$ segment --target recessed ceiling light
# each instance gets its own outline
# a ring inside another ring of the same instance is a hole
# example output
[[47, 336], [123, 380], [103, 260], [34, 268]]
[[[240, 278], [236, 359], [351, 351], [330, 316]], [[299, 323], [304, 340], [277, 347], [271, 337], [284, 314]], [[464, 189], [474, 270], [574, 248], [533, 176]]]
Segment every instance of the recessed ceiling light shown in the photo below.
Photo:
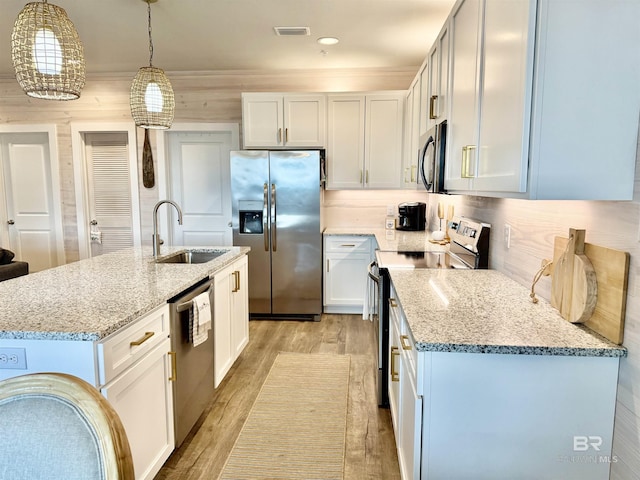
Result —
[[321, 37], [317, 39], [317, 43], [324, 45], [334, 45], [338, 43], [339, 43], [339, 39], [334, 37]]

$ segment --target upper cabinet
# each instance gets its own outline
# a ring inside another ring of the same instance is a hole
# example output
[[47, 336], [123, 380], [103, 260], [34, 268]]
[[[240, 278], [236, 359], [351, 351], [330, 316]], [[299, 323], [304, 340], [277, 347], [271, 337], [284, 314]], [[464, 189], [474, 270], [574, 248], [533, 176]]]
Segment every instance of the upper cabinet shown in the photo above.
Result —
[[300, 148], [311, 147], [324, 148], [326, 143], [326, 96], [322, 94], [242, 93], [243, 121], [243, 144], [245, 148]]
[[327, 189], [393, 189], [402, 187], [403, 116], [406, 92], [385, 92], [383, 93], [349, 94], [331, 94], [327, 96], [328, 108], [328, 140], [326, 156], [327, 166]]
[[586, 2], [559, 0], [459, 0], [454, 7], [449, 22], [451, 68], [445, 189], [451, 192], [519, 198], [624, 200], [632, 198], [637, 143], [640, 96], [640, 63], [638, 59], [640, 3], [621, 0], [593, 0]]

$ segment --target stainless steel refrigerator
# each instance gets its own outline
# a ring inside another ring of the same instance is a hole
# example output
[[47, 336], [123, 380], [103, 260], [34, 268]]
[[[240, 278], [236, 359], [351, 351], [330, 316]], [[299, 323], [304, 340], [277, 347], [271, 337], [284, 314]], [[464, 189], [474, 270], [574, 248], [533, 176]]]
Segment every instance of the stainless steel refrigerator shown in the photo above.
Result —
[[305, 318], [318, 319], [322, 309], [322, 237], [320, 227], [320, 151], [231, 151], [232, 215], [233, 245], [252, 247], [249, 253], [249, 310], [252, 318]]

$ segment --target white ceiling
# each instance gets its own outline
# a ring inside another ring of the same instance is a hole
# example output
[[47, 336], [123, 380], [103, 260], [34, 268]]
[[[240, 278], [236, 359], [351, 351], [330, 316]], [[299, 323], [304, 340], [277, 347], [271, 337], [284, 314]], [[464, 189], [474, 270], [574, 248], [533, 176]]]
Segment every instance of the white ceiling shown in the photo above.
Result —
[[[453, 5], [454, 0], [159, 0], [151, 5], [154, 52], [154, 65], [170, 72], [187, 71], [294, 69], [379, 68], [416, 67], [421, 64]], [[147, 23], [147, 3], [143, 0], [49, 0], [65, 9], [76, 27], [84, 46], [88, 75], [109, 72], [134, 74], [139, 67], [148, 65], [149, 57]], [[28, 0], [3, 0], [0, 22], [0, 76], [13, 75], [10, 52], [11, 33], [15, 19]], [[311, 34], [305, 37], [277, 37], [273, 30], [274, 26], [309, 26]], [[336, 36], [341, 42], [333, 46], [321, 46], [315, 41], [322, 36]]]

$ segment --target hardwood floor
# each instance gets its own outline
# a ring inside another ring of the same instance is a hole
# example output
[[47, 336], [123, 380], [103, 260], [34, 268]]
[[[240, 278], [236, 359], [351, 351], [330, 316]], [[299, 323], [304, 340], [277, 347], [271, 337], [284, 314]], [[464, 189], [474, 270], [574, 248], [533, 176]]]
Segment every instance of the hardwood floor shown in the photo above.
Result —
[[155, 479], [206, 480], [217, 478], [278, 352], [282, 351], [301, 352], [325, 352], [351, 355], [351, 361], [345, 465], [345, 480], [392, 480], [400, 478], [393, 431], [389, 410], [378, 408], [375, 389], [375, 341], [373, 324], [356, 315], [322, 315], [321, 322], [256, 320], [250, 322], [250, 342], [217, 390], [207, 411], [200, 420], [200, 429], [189, 435], [181, 447], [174, 452], [157, 475]]

